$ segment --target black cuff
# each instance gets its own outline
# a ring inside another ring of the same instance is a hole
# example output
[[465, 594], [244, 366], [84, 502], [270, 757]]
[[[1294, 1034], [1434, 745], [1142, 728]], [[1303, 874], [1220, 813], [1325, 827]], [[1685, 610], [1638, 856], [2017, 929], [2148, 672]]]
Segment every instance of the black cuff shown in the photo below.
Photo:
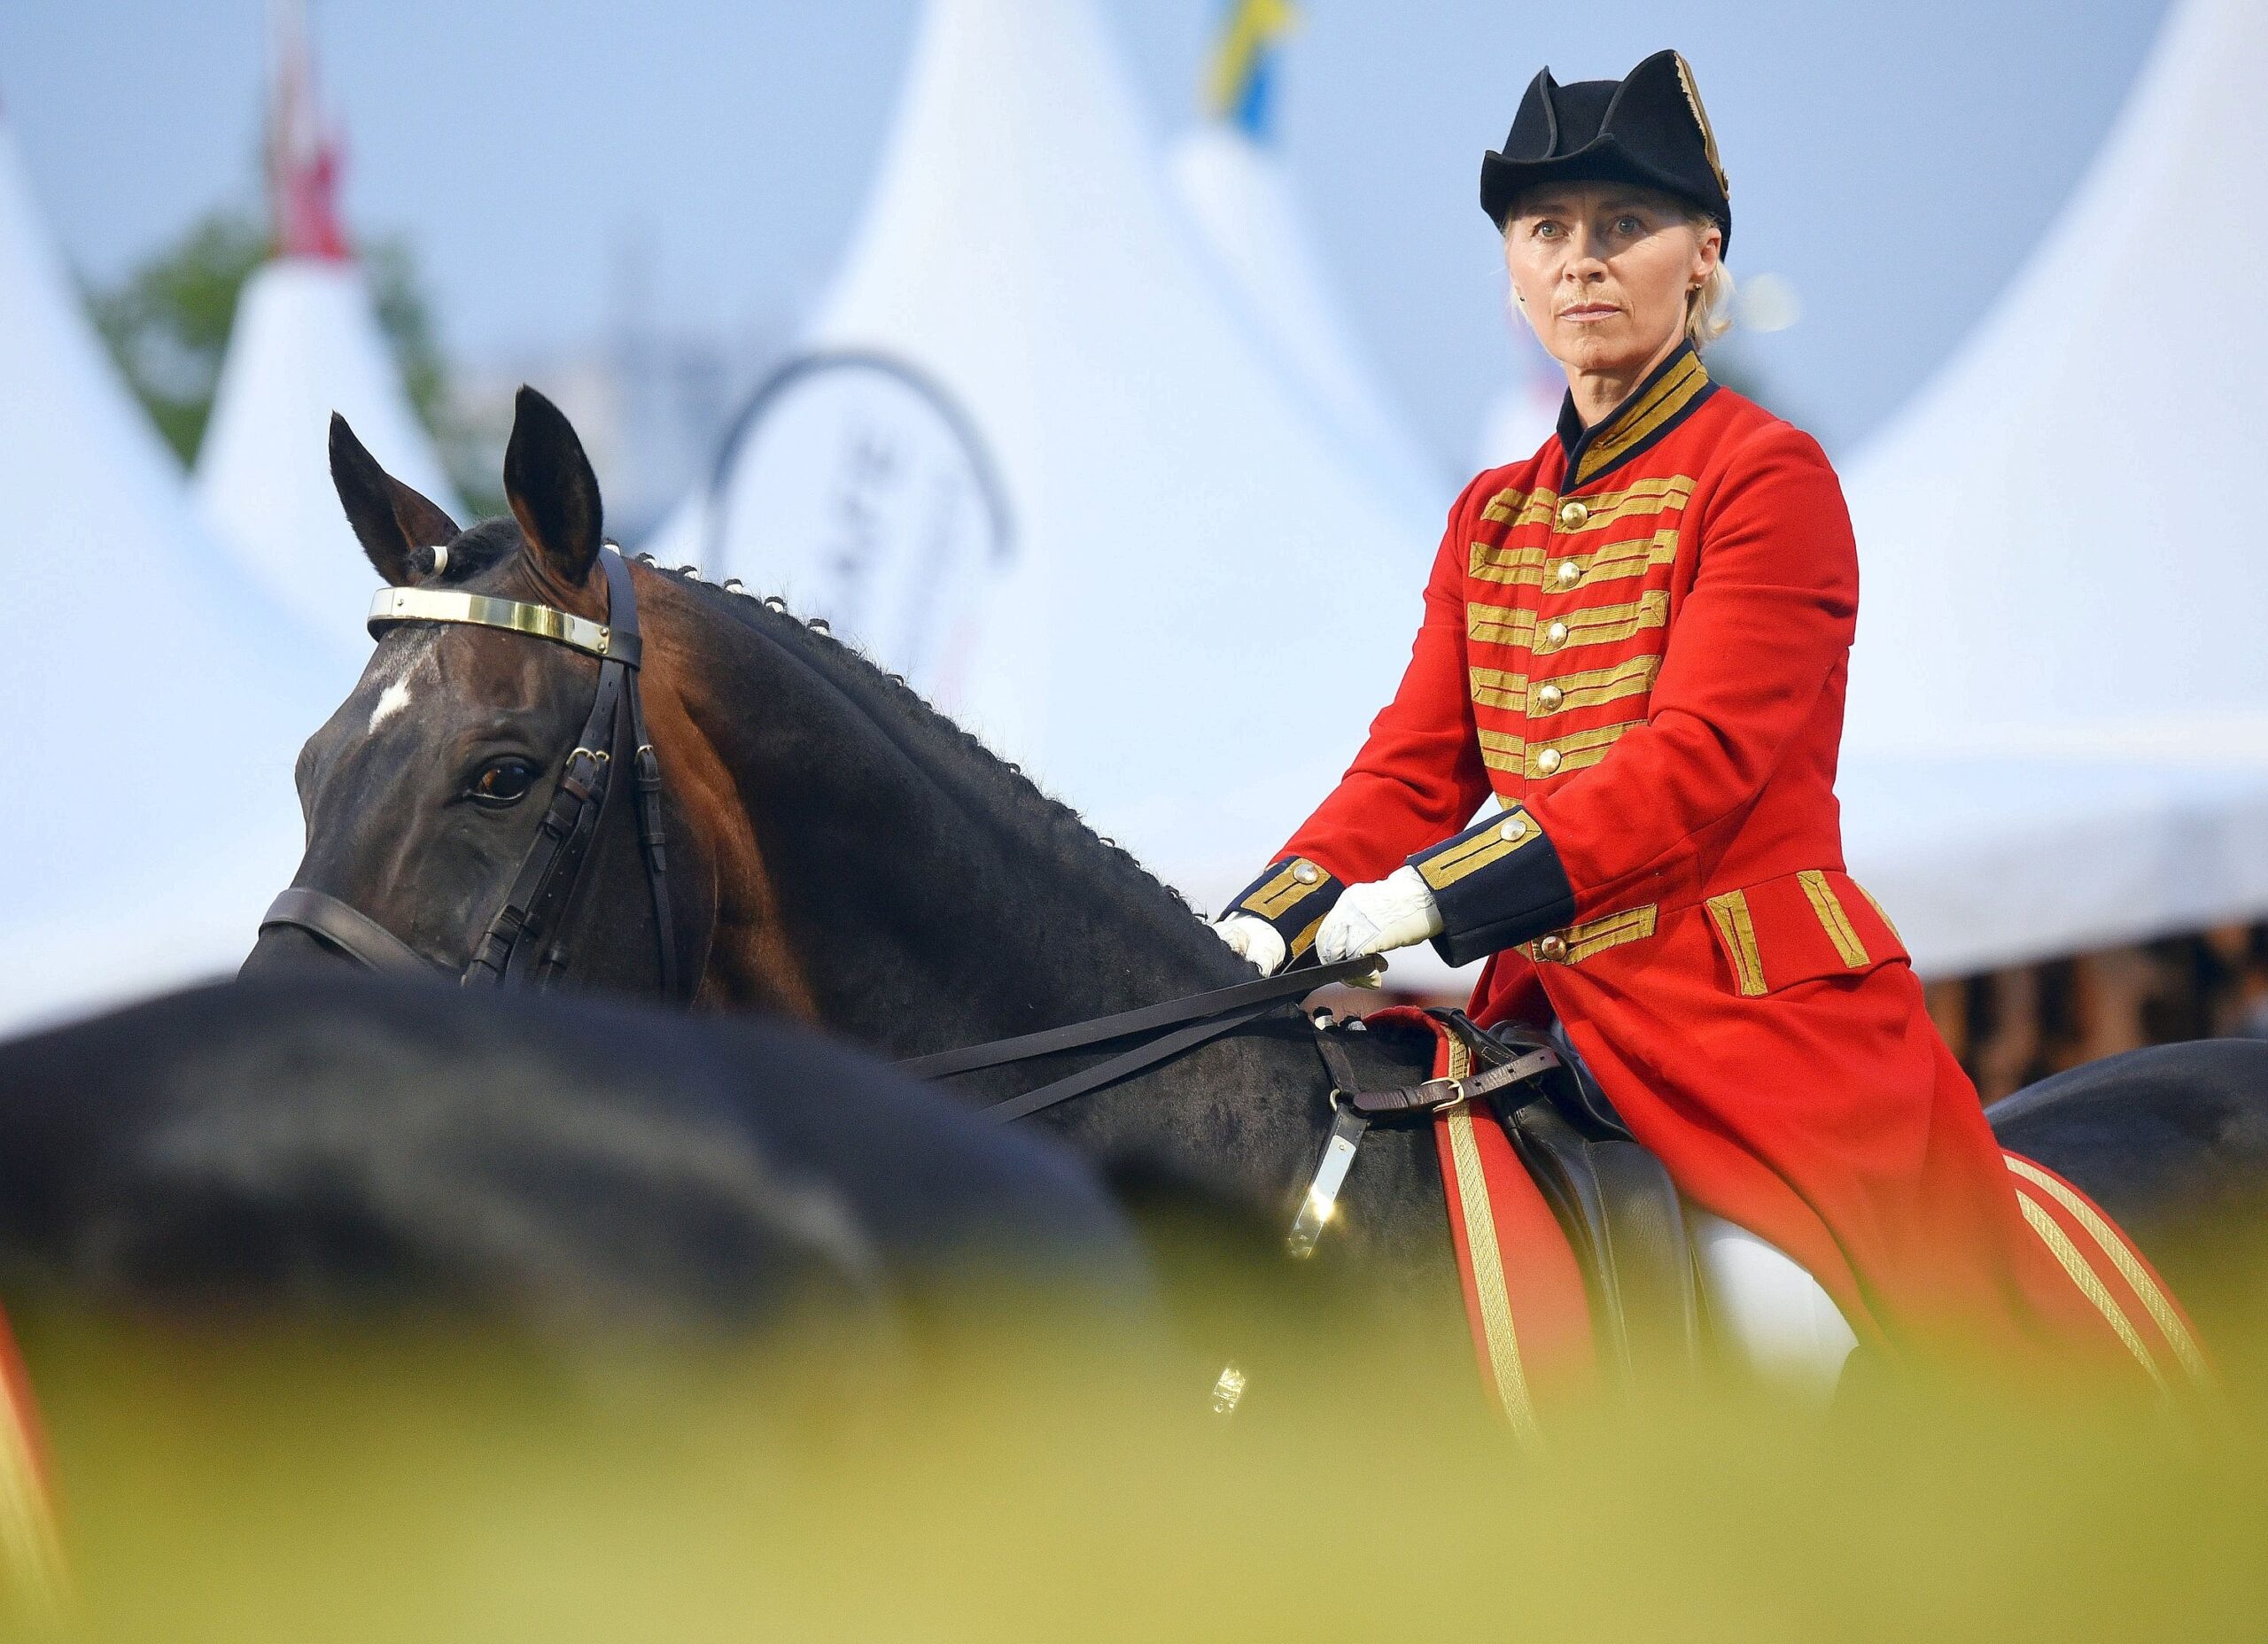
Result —
[[1293, 857], [1275, 863], [1231, 902], [1228, 913], [1250, 915], [1268, 922], [1285, 942], [1288, 961], [1301, 958], [1311, 949], [1317, 926], [1347, 887], [1318, 865], [1303, 857]]
[[1569, 924], [1574, 915], [1575, 896], [1553, 844], [1529, 812], [1511, 805], [1446, 841], [1408, 858], [1433, 892], [1445, 927], [1433, 944], [1448, 964], [1462, 965]]

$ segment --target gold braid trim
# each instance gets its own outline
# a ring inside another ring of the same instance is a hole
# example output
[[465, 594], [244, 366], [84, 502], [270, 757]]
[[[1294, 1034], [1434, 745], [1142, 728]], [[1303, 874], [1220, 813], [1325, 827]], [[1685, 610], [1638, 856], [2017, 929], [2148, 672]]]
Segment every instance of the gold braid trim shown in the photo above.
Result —
[[1733, 964], [1740, 993], [1745, 996], [1759, 996], [1767, 991], [1751, 914], [1744, 893], [1736, 889], [1708, 899], [1705, 904], [1726, 941]]
[[[1449, 1135], [1460, 1207], [1481, 1316], [1493, 1384], [1508, 1421], [1523, 1444], [1539, 1445], [1541, 1435], [1523, 1366], [1498, 1246], [1484, 1167], [1473, 1132], [1473, 1120], [1470, 1102], [1459, 1102], [1442, 1115]], [[1448, 1076], [1461, 1079], [1471, 1070], [1470, 1052], [1463, 1044], [1451, 1042]]]
[[2023, 1215], [2081, 1292], [2097, 1309], [2163, 1393], [2171, 1392], [2148, 1347], [2095, 1272], [2049, 1213], [2034, 1199], [2019, 1189], [2017, 1196]]
[[2199, 1347], [2173, 1306], [2122, 1238], [2087, 1203], [2055, 1177], [2018, 1156], [2004, 1155], [2009, 1171], [2050, 1195], [2084, 1229], [2140, 1299], [2187, 1376], [2201, 1388], [2212, 1386], [2213, 1377]]
[[1846, 967], [1855, 969], [1869, 963], [1868, 950], [1851, 923], [1823, 871], [1805, 869], [1798, 874], [1798, 881], [1822, 927]]

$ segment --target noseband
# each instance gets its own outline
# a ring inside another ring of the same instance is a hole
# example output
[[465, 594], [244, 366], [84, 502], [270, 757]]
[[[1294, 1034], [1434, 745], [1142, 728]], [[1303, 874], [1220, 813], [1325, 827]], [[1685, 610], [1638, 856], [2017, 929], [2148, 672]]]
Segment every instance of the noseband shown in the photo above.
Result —
[[[549, 983], [567, 965], [561, 926], [587, 861], [609, 797], [620, 749], [626, 744], [633, 768], [639, 839], [655, 910], [660, 981], [664, 997], [677, 998], [680, 981], [670, 896], [658, 763], [647, 732], [638, 680], [642, 650], [632, 577], [618, 551], [609, 545], [600, 554], [609, 588], [609, 621], [599, 623], [546, 606], [448, 590], [388, 587], [374, 597], [367, 624], [374, 639], [405, 623], [463, 624], [526, 634], [596, 657], [601, 664], [597, 690], [579, 741], [567, 756], [556, 789], [501, 908], [491, 921], [462, 978], [463, 984]], [[375, 971], [431, 977], [437, 968], [373, 919], [327, 893], [294, 886], [278, 895], [260, 926], [297, 927]]]

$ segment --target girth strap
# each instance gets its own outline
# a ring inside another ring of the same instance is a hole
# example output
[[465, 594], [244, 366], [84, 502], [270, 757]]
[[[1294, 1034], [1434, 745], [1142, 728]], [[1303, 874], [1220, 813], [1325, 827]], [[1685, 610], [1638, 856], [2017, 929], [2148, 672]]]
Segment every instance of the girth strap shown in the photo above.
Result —
[[[1319, 1017], [1315, 1044], [1331, 1081], [1333, 1122], [1323, 1152], [1285, 1242], [1290, 1255], [1302, 1260], [1313, 1255], [1370, 1124], [1417, 1114], [1428, 1116], [1464, 1102], [1489, 1096], [1563, 1065], [1559, 1051], [1548, 1045], [1524, 1046], [1518, 1054], [1511, 1054], [1498, 1040], [1471, 1024], [1460, 1012], [1449, 1012], [1447, 1031], [1458, 1034], [1485, 1057], [1507, 1056], [1498, 1066], [1457, 1079], [1436, 1078], [1379, 1092], [1362, 1092], [1351, 1060], [1335, 1035], [1342, 1029]], [[1542, 1096], [1539, 1084], [1528, 1100]]]
[[1382, 1121], [1417, 1113], [1429, 1113], [1464, 1101], [1486, 1097], [1561, 1066], [1564, 1059], [1555, 1046], [1525, 1043], [1516, 1054], [1497, 1037], [1473, 1026], [1459, 1012], [1446, 1014], [1447, 1030], [1464, 1038], [1481, 1059], [1497, 1064], [1461, 1079], [1430, 1079], [1382, 1091], [1362, 1091], [1350, 1059], [1334, 1035], [1339, 1030], [1320, 1020], [1315, 1044], [1332, 1082], [1332, 1102], [1335, 1110], [1353, 1109], [1369, 1121]]
[[1531, 1049], [1500, 1066], [1458, 1079], [1431, 1079], [1385, 1091], [1371, 1092], [1340, 1091], [1339, 1099], [1375, 1121], [1416, 1113], [1433, 1113], [1465, 1101], [1489, 1096], [1563, 1065], [1557, 1050], [1545, 1046]]

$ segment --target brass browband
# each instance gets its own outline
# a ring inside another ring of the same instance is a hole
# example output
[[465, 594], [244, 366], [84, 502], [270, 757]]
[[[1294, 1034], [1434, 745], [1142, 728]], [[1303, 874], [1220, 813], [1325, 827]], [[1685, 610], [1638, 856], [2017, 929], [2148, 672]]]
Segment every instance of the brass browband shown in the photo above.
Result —
[[546, 606], [462, 592], [392, 587], [378, 591], [369, 607], [367, 625], [374, 639], [392, 625], [411, 622], [455, 623], [485, 626], [525, 634], [558, 643], [599, 658], [637, 667], [641, 648], [636, 635], [618, 633], [607, 625]]

